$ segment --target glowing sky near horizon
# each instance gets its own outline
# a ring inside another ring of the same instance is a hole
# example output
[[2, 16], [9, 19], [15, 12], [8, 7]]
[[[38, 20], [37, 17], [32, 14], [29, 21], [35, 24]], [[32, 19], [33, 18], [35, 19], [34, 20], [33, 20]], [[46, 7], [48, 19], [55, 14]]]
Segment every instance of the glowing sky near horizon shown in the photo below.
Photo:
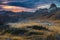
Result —
[[2, 9], [9, 11], [16, 12], [21, 12], [23, 11], [26, 12], [24, 11], [29, 12], [34, 12], [34, 9], [26, 8], [22, 7], [12, 6], [5, 5], [1, 5]]

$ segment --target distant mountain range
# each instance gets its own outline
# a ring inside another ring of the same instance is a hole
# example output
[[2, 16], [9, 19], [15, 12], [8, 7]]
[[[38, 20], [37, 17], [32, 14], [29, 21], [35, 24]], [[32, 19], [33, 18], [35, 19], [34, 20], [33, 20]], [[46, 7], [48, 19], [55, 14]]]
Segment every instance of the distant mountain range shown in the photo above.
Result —
[[11, 11], [7, 11], [3, 10], [4, 11], [0, 11], [0, 20], [1, 18], [0, 22], [4, 21], [5, 22], [16, 22], [21, 21], [27, 19], [27, 18], [32, 16], [33, 14], [33, 12], [18, 12], [16, 13]]
[[57, 8], [55, 4], [51, 4], [51, 7], [48, 9], [44, 8], [46, 9], [40, 9], [35, 11], [37, 12], [32, 13], [34, 12], [17, 12], [17, 13], [9, 11], [4, 11], [6, 10], [0, 11], [0, 22], [16, 22], [21, 21], [27, 19], [28, 20], [29, 19], [33, 20], [31, 19], [45, 19], [49, 20], [47, 19], [56, 20], [60, 20], [60, 8]]

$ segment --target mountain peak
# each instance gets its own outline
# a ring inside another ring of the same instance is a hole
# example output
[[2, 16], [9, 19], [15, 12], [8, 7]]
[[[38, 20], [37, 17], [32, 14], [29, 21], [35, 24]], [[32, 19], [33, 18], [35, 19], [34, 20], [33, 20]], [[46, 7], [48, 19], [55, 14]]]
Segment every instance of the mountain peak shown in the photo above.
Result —
[[57, 9], [57, 8], [56, 4], [52, 3], [49, 9]]
[[56, 4], [53, 3], [50, 5], [49, 12], [53, 12], [57, 11], [57, 7]]

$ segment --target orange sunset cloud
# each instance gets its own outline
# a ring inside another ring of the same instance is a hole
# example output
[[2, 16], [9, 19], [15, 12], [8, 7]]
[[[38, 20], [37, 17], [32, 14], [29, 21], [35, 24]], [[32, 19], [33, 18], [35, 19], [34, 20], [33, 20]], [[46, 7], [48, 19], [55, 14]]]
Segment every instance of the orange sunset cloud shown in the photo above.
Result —
[[13, 12], [21, 12], [25, 10], [23, 10], [10, 10]]

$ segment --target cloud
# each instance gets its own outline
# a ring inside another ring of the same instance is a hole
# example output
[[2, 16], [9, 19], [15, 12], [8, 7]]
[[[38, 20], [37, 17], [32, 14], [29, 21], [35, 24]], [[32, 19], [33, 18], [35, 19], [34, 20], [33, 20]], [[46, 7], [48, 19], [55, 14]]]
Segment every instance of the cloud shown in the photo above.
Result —
[[45, 5], [41, 5], [37, 6], [37, 9], [41, 8], [42, 9], [51, 7], [50, 6], [50, 4], [43, 4]]

